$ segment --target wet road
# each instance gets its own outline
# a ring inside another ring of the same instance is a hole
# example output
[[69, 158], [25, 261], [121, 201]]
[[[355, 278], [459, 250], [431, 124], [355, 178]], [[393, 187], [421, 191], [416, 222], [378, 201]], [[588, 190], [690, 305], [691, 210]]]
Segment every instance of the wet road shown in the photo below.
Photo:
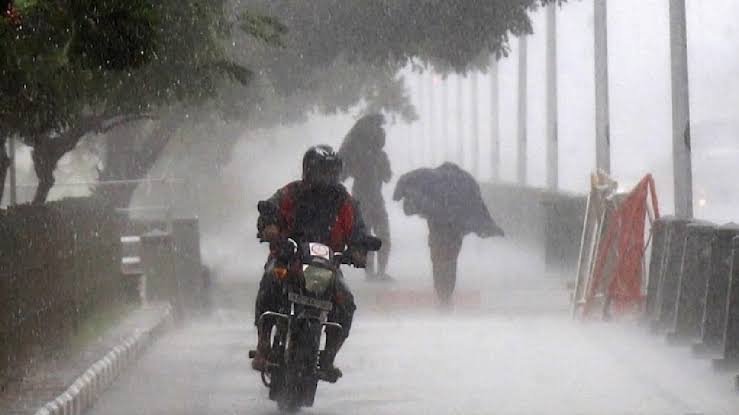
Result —
[[[513, 292], [502, 277], [480, 290], [471, 282], [460, 286], [461, 305], [454, 313], [443, 313], [423, 304], [428, 284], [415, 283], [380, 286], [360, 282], [354, 284], [361, 305], [352, 334], [338, 361], [346, 376], [337, 385], [320, 384], [315, 407], [304, 412], [322, 414], [738, 414], [739, 402], [728, 375], [714, 374], [707, 361], [692, 359], [686, 349], [667, 346], [663, 340], [630, 323], [571, 322], [566, 313], [566, 292], [556, 280], [518, 281]], [[249, 307], [251, 286], [235, 284], [222, 289], [230, 294], [212, 315], [194, 321], [166, 335], [152, 347], [135, 366], [125, 373], [91, 411], [92, 415], [271, 414], [278, 413], [256, 373], [250, 370], [247, 352], [254, 338]], [[412, 297], [413, 306], [404, 309], [397, 304]], [[388, 290], [396, 293], [388, 303]]]

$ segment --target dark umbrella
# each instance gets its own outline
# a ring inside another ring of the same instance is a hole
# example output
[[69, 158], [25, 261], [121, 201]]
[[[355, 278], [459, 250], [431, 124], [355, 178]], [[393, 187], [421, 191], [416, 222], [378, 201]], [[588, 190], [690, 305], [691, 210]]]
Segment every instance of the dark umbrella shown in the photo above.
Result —
[[504, 232], [493, 220], [482, 198], [479, 186], [473, 177], [455, 164], [448, 162], [436, 168], [422, 168], [414, 170], [403, 175], [398, 180], [393, 197], [395, 201], [403, 200], [404, 212], [408, 215], [416, 214], [433, 221], [453, 224], [465, 234], [475, 233], [481, 237], [503, 236]]

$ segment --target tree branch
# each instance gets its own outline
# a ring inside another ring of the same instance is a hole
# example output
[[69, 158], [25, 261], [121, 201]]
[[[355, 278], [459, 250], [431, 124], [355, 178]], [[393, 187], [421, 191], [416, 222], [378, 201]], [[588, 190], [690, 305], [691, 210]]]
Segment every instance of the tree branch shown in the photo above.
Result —
[[53, 140], [58, 144], [55, 147], [57, 151], [63, 154], [74, 149], [81, 139], [86, 135], [91, 133], [102, 134], [106, 133], [115, 128], [130, 122], [146, 119], [158, 119], [155, 115], [147, 113], [142, 113], [138, 114], [130, 114], [117, 116], [95, 115], [84, 117], [81, 120], [76, 126], [63, 133], [57, 140]]

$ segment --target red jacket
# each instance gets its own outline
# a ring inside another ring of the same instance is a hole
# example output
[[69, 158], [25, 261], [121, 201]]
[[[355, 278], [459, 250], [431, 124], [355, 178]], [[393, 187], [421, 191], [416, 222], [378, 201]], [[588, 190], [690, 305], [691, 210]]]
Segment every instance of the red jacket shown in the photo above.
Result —
[[[333, 216], [328, 218], [330, 223], [329, 230], [325, 238], [315, 241], [328, 245], [335, 251], [344, 251], [353, 241], [365, 236], [365, 227], [358, 204], [351, 196], [342, 185], [337, 185], [334, 196], [337, 200], [326, 202], [326, 206], [317, 207], [323, 214]], [[260, 233], [265, 225], [274, 224], [278, 225], [283, 237], [294, 237], [299, 226], [299, 206], [301, 202], [315, 204], [324, 202], [309, 202], [310, 192], [302, 181], [295, 181], [281, 188], [267, 201], [276, 208], [276, 215], [260, 215], [258, 226]]]

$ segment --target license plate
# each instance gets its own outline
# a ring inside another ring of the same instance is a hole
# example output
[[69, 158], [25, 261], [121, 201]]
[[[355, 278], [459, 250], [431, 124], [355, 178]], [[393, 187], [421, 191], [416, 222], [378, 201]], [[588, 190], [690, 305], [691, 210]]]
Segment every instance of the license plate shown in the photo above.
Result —
[[327, 311], [331, 311], [333, 307], [332, 302], [320, 300], [313, 298], [301, 295], [296, 293], [290, 292], [288, 295], [288, 300], [294, 303], [317, 308]]

